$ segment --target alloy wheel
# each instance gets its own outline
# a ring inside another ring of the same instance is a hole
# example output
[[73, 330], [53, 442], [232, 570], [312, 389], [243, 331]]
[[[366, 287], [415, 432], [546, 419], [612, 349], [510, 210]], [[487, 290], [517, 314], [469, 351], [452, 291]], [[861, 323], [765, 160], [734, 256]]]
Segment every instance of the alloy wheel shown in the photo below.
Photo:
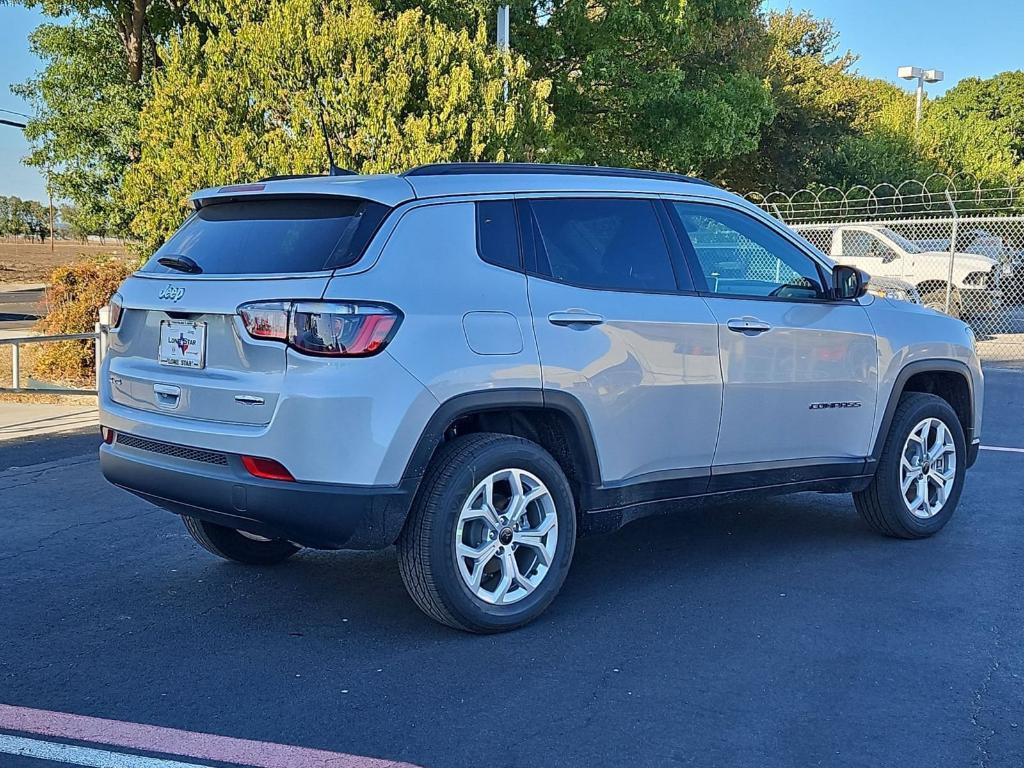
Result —
[[454, 552], [459, 572], [465, 584], [476, 598], [493, 605], [508, 605], [523, 599], [533, 592], [547, 575], [556, 551], [558, 536], [558, 526], [555, 505], [550, 491], [538, 477], [524, 470], [509, 468], [491, 473], [474, 487], [460, 511], [455, 530]]
[[903, 498], [908, 510], [917, 518], [926, 519], [933, 517], [941, 511], [954, 487], [956, 475], [956, 450], [952, 433], [939, 418], [926, 418], [918, 423], [911, 431], [903, 447], [900, 465], [900, 486]]

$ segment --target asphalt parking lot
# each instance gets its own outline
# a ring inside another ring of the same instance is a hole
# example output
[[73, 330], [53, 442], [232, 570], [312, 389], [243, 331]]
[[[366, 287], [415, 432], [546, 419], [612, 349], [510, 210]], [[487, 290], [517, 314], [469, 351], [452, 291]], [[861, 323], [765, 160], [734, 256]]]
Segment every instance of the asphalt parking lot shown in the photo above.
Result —
[[[284, 565], [262, 570], [222, 563], [195, 547], [176, 518], [104, 483], [95, 460], [96, 437], [90, 434], [2, 444], [0, 455], [0, 704], [341, 752], [429, 766], [923, 766], [1022, 766], [1024, 757], [1024, 453], [986, 450], [970, 473], [958, 513], [942, 533], [929, 541], [905, 542], [879, 538], [862, 525], [848, 496], [803, 495], [707, 507], [635, 523], [616, 534], [582, 540], [563, 594], [538, 622], [513, 634], [480, 638], [445, 629], [419, 613], [404, 593], [392, 550], [370, 554], [304, 552]], [[984, 445], [1024, 448], [1024, 374], [988, 372]], [[0, 765], [39, 768], [53, 763], [0, 754]]]

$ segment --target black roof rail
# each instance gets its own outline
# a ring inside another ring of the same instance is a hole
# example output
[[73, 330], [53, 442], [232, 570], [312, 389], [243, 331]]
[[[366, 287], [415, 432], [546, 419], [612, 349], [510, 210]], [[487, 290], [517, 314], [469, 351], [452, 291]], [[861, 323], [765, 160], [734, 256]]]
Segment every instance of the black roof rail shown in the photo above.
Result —
[[507, 163], [487, 162], [456, 162], [454, 163], [438, 163], [421, 165], [405, 171], [401, 176], [407, 177], [493, 174], [529, 174], [622, 177], [683, 182], [713, 186], [709, 181], [676, 173], [613, 167], [563, 164], [512, 162]]

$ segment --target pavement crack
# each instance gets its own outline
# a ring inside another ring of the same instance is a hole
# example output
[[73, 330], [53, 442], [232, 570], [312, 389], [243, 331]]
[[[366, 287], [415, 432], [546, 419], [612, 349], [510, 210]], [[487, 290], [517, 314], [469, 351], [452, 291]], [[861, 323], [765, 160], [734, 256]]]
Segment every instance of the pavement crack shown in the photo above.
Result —
[[42, 550], [48, 542], [63, 534], [76, 529], [84, 527], [99, 526], [122, 522], [127, 522], [137, 518], [157, 513], [160, 509], [154, 509], [123, 516], [97, 521], [83, 521], [65, 526], [52, 531], [36, 541], [35, 545], [30, 548], [8, 554], [0, 557], [0, 562], [8, 561], [25, 555], [34, 553]]
[[[994, 650], [991, 660], [981, 681], [973, 693], [970, 715], [970, 720], [973, 726], [979, 731], [977, 747], [979, 753], [977, 763], [980, 768], [988, 768], [991, 762], [991, 755], [988, 748], [989, 743], [995, 734], [995, 730], [982, 724], [980, 720], [983, 708], [983, 702], [988, 692], [995, 674], [1002, 667]], [[1000, 647], [998, 635], [994, 642], [994, 647], [997, 651]], [[998, 628], [994, 628], [994, 632], [998, 633]]]

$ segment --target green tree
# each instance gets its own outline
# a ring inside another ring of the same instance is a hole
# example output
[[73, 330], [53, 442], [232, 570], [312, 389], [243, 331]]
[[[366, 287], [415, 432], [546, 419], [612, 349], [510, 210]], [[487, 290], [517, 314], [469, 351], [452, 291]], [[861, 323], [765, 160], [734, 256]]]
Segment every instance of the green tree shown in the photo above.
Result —
[[49, 173], [54, 196], [72, 200], [93, 218], [103, 218], [109, 228], [123, 232], [130, 220], [115, 198], [126, 168], [138, 155], [138, 115], [148, 95], [150, 75], [159, 65], [159, 46], [170, 33], [196, 21], [187, 0], [0, 0], [39, 9], [55, 21], [42, 24], [30, 35], [31, 50], [45, 62], [42, 72], [11, 90], [31, 102], [37, 115], [29, 120], [26, 135], [34, 147], [25, 162]]
[[815, 18], [811, 13], [790, 11], [768, 14], [766, 21], [771, 47], [765, 63], [776, 113], [773, 119], [763, 126], [757, 149], [728, 165], [723, 174], [733, 187], [743, 190], [794, 190], [813, 185], [876, 184], [885, 181], [897, 183], [920, 172], [924, 160], [913, 139], [913, 105], [911, 97], [896, 85], [859, 76], [854, 68], [858, 58], [851, 52], [839, 52], [838, 33], [830, 20]]
[[[327, 158], [318, 123], [320, 93], [337, 164], [363, 173], [392, 172], [420, 163], [450, 160], [536, 160], [547, 143], [552, 117], [547, 104], [548, 82], [531, 80], [522, 57], [498, 55], [482, 32], [455, 31], [413, 9], [385, 18], [364, 1], [276, 0], [253, 11], [245, 4], [225, 6], [216, 31], [203, 43], [191, 28], [163, 49], [164, 69], [156, 76], [154, 92], [141, 117], [142, 156], [125, 177], [125, 204], [138, 212], [133, 227], [148, 248], [157, 244], [179, 225], [190, 193], [197, 188], [282, 173], [319, 173], [327, 167]], [[506, 71], [509, 88], [508, 103], [501, 98]]]
[[950, 174], [964, 173], [988, 186], [1009, 186], [1024, 183], [1024, 71], [1003, 72], [988, 79], [969, 78], [961, 81], [942, 97], [928, 104], [921, 130], [921, 143], [928, 153]]
[[513, 5], [514, 48], [524, 54], [536, 70], [553, 80], [552, 105], [556, 117], [554, 146], [557, 160], [700, 172], [755, 147], [760, 127], [771, 115], [770, 97], [763, 81], [764, 30], [756, 11], [760, 0], [550, 0], [539, 5], [523, 0]]

